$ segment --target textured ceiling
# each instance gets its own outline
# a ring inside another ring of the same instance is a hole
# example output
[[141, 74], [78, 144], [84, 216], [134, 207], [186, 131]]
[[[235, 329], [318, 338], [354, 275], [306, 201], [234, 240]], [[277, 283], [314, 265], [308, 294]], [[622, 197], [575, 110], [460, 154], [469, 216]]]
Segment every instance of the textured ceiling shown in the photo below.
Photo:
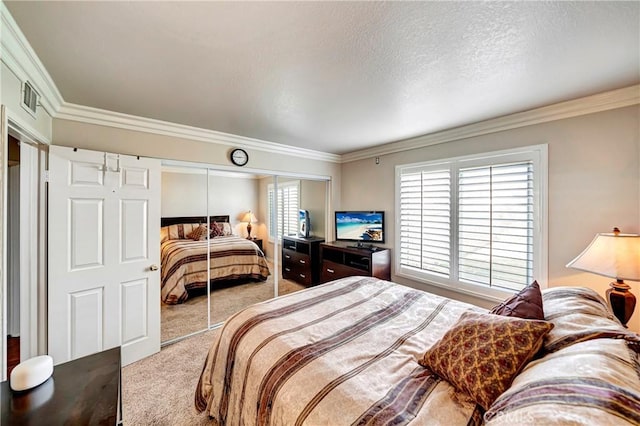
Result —
[[4, 1], [67, 102], [209, 129], [305, 148], [339, 154], [639, 83], [640, 79], [640, 2], [384, 2], [18, 2]]

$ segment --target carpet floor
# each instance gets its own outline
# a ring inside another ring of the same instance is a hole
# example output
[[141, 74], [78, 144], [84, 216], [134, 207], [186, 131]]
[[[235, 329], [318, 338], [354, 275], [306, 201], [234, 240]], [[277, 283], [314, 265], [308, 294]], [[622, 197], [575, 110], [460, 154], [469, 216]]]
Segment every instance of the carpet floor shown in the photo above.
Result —
[[[222, 322], [232, 314], [249, 305], [273, 298], [274, 294], [273, 286], [274, 282], [273, 265], [268, 263], [272, 273], [265, 282], [250, 282], [242, 284], [216, 284], [220, 287], [211, 291], [211, 325]], [[208, 327], [206, 290], [192, 294], [184, 303], [176, 305], [167, 305], [161, 302], [161, 341], [163, 342], [209, 328]], [[303, 289], [302, 285], [292, 281], [283, 279], [280, 275], [278, 282], [278, 294], [282, 295]]]
[[158, 353], [124, 367], [122, 371], [123, 420], [124, 426], [144, 425], [171, 426], [194, 425], [216, 425], [206, 414], [197, 413], [194, 407], [194, 397], [197, 384], [210, 346], [219, 330], [216, 329], [199, 334], [165, 347]]
[[[122, 373], [123, 419], [124, 426], [145, 425], [171, 426], [194, 425], [216, 425], [206, 414], [197, 413], [194, 407], [194, 397], [197, 384], [209, 348], [219, 329], [203, 332], [166, 346], [158, 353], [124, 367]], [[212, 324], [223, 321], [232, 314], [251, 304], [273, 298], [273, 274], [267, 281], [246, 283], [213, 290], [211, 294]], [[183, 305], [162, 305], [161, 316], [161, 331], [162, 341], [186, 335], [207, 328], [207, 298], [204, 294], [188, 299]], [[295, 282], [280, 278], [278, 295], [283, 295], [306, 288]]]

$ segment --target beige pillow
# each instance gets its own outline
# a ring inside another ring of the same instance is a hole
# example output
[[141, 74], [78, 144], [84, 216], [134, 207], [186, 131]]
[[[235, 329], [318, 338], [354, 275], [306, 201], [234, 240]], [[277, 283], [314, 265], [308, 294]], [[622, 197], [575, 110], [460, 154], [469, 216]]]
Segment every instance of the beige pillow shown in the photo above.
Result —
[[222, 223], [223, 229], [223, 234], [224, 236], [228, 236], [233, 235], [233, 230], [232, 232], [231, 224], [228, 222], [224, 222]]
[[185, 239], [189, 239], [188, 235], [196, 228], [201, 225], [197, 223], [187, 223], [185, 224], [180, 224], [172, 225], [168, 226], [168, 239], [172, 240]]
[[510, 385], [514, 378], [541, 347], [545, 335], [553, 328], [552, 324], [544, 321], [523, 319], [468, 311], [462, 314], [457, 323], [432, 347], [424, 355], [419, 364], [428, 368], [459, 390], [467, 394], [486, 410]]
[[169, 240], [169, 227], [167, 226], [163, 227], [161, 227], [160, 238], [160, 242], [161, 244], [168, 240]]
[[545, 320], [554, 324], [554, 328], [545, 338], [543, 349], [545, 353], [552, 353], [574, 344], [589, 340], [607, 338], [624, 339], [631, 343], [635, 342], [636, 348], [640, 345], [640, 336], [625, 328], [612, 313], [606, 301], [596, 292], [590, 288], [580, 287], [555, 287], [544, 290], [543, 295], [545, 310]]

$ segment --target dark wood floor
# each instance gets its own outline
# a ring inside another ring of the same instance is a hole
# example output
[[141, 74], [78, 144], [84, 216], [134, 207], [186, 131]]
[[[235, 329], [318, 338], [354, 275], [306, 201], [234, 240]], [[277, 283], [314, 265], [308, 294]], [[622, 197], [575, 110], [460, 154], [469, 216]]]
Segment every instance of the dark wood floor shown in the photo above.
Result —
[[11, 372], [15, 366], [19, 364], [20, 360], [20, 338], [7, 336], [7, 380], [9, 377]]

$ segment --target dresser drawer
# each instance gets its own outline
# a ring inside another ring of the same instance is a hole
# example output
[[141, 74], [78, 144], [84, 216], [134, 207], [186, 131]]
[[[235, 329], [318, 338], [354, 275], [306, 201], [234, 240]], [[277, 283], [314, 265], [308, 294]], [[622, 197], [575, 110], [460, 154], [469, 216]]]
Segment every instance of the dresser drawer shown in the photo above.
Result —
[[282, 274], [283, 278], [297, 282], [306, 286], [316, 285], [319, 281], [319, 272], [320, 268], [319, 257], [319, 245], [323, 240], [315, 237], [303, 238], [292, 236], [285, 236], [282, 241]]
[[352, 276], [363, 275], [368, 275], [367, 272], [357, 268], [354, 268], [341, 264], [325, 260], [322, 261], [321, 279], [321, 283], [323, 283], [341, 278]]
[[283, 264], [282, 270], [282, 274], [283, 278], [295, 281], [305, 285], [309, 285], [313, 284], [310, 268], [294, 263], [290, 263], [288, 264]]
[[304, 254], [285, 249], [282, 254], [283, 260], [282, 258], [283, 265], [291, 264], [292, 265], [301, 265], [305, 267], [308, 267], [310, 263], [309, 255]]

